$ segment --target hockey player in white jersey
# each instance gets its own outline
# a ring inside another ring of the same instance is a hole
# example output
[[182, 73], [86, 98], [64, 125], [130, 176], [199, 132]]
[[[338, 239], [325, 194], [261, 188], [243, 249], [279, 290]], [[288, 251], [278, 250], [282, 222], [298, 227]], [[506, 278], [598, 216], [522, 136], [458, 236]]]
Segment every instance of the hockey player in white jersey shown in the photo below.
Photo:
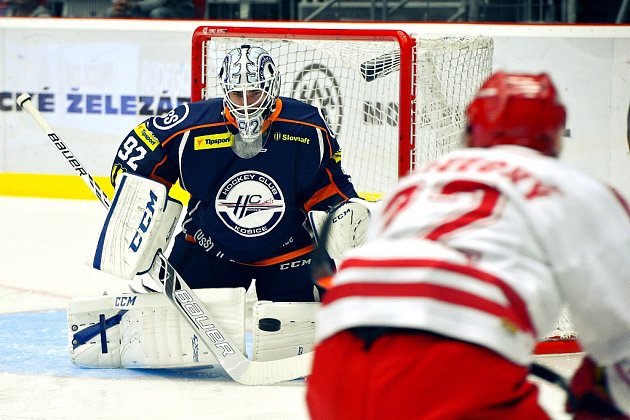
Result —
[[308, 379], [307, 402], [312, 419], [541, 419], [550, 417], [538, 403], [538, 388], [526, 378], [537, 338], [553, 328], [563, 305], [567, 305], [586, 356], [570, 383], [578, 404], [566, 408], [578, 418], [627, 418], [630, 407], [630, 225], [627, 205], [611, 187], [558, 160], [566, 115], [549, 75], [512, 74], [497, 72], [486, 81], [467, 110], [466, 148], [446, 155], [401, 182], [373, 217], [366, 244], [346, 254], [324, 298], [318, 317], [313, 373]]

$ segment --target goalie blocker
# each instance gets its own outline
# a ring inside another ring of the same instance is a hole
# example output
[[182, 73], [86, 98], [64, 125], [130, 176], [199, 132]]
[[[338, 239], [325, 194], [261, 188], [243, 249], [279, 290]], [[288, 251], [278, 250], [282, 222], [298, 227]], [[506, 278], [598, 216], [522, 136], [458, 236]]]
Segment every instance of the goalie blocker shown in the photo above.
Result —
[[114, 197], [99, 237], [93, 261], [93, 267], [97, 269], [131, 281], [136, 274], [143, 274], [149, 270], [158, 251], [165, 251], [173, 234], [182, 210], [182, 203], [168, 197], [168, 191], [163, 184], [136, 175], [123, 173], [118, 180]]

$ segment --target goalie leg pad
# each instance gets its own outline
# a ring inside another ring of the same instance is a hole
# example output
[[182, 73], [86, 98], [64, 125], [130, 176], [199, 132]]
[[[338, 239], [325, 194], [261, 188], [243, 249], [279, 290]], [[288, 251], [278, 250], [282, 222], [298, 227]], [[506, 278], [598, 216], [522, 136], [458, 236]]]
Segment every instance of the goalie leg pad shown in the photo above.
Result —
[[148, 271], [158, 250], [166, 250], [180, 216], [183, 204], [169, 198], [166, 187], [159, 183], [139, 176], [124, 173], [120, 176], [115, 195], [99, 237], [93, 261], [93, 267], [130, 281], [138, 273], [143, 273]]
[[120, 320], [125, 313], [124, 309], [115, 308], [113, 304], [105, 304], [104, 300], [110, 301], [110, 297], [106, 298], [97, 298], [80, 301], [75, 300], [71, 301], [67, 312], [68, 330], [68, 348], [72, 362], [80, 366], [99, 368], [117, 368], [122, 367], [120, 356]]
[[276, 360], [294, 356], [313, 351], [316, 312], [320, 304], [316, 302], [305, 303], [301, 302], [280, 302], [258, 301], [253, 308], [253, 360], [260, 361]]
[[[102, 297], [73, 299], [68, 306], [68, 347], [72, 362], [83, 367], [124, 368], [178, 368], [211, 366], [218, 363], [206, 345], [194, 332], [187, 322], [165, 296], [159, 293], [144, 293]], [[199, 296], [240, 350], [245, 353], [245, 290], [242, 288], [196, 289]]]

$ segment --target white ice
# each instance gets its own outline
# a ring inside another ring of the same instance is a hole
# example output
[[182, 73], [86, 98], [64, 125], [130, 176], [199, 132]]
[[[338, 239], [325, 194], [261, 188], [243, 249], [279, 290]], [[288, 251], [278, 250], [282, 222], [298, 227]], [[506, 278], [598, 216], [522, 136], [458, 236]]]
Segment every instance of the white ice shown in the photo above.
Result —
[[[235, 383], [218, 367], [208, 372], [184, 375], [137, 374], [133, 372], [88, 372], [71, 364], [58, 340], [48, 349], [35, 348], [28, 339], [31, 324], [12, 325], [11, 320], [33, 317], [50, 321], [58, 338], [60, 328], [65, 328], [63, 313], [70, 298], [102, 295], [105, 290], [111, 293], [128, 291], [126, 282], [92, 269], [86, 263], [94, 247], [96, 236], [104, 218], [104, 210], [99, 202], [93, 201], [0, 197], [0, 339], [0, 350], [6, 353], [0, 355], [0, 419], [124, 419], [128, 418], [171, 419], [203, 419], [291, 420], [308, 419], [305, 403], [305, 382], [300, 380], [269, 386], [248, 387]], [[557, 420], [570, 418], [563, 414], [565, 395], [555, 386], [536, 380], [541, 386], [541, 403]], [[572, 373], [580, 359], [580, 355], [539, 358], [540, 362], [567, 376]], [[19, 363], [6, 356], [13, 351]]]

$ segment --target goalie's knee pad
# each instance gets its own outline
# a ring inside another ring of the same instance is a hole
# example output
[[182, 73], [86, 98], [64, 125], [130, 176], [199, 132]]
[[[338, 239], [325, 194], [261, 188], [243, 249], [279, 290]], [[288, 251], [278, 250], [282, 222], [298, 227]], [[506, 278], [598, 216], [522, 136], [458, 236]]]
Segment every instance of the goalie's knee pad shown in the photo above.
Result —
[[[70, 303], [67, 311], [69, 351], [72, 362], [82, 367], [118, 368], [169, 368], [202, 367], [218, 364], [207, 345], [195, 333], [186, 320], [165, 296], [159, 293], [144, 293], [74, 299]], [[242, 288], [196, 289], [197, 294], [241, 352], [245, 353], [245, 290]]]
[[319, 303], [286, 302], [275, 302], [261, 301], [254, 304], [253, 311], [253, 360], [264, 361], [281, 359], [307, 353], [313, 350], [314, 340], [315, 318]]

